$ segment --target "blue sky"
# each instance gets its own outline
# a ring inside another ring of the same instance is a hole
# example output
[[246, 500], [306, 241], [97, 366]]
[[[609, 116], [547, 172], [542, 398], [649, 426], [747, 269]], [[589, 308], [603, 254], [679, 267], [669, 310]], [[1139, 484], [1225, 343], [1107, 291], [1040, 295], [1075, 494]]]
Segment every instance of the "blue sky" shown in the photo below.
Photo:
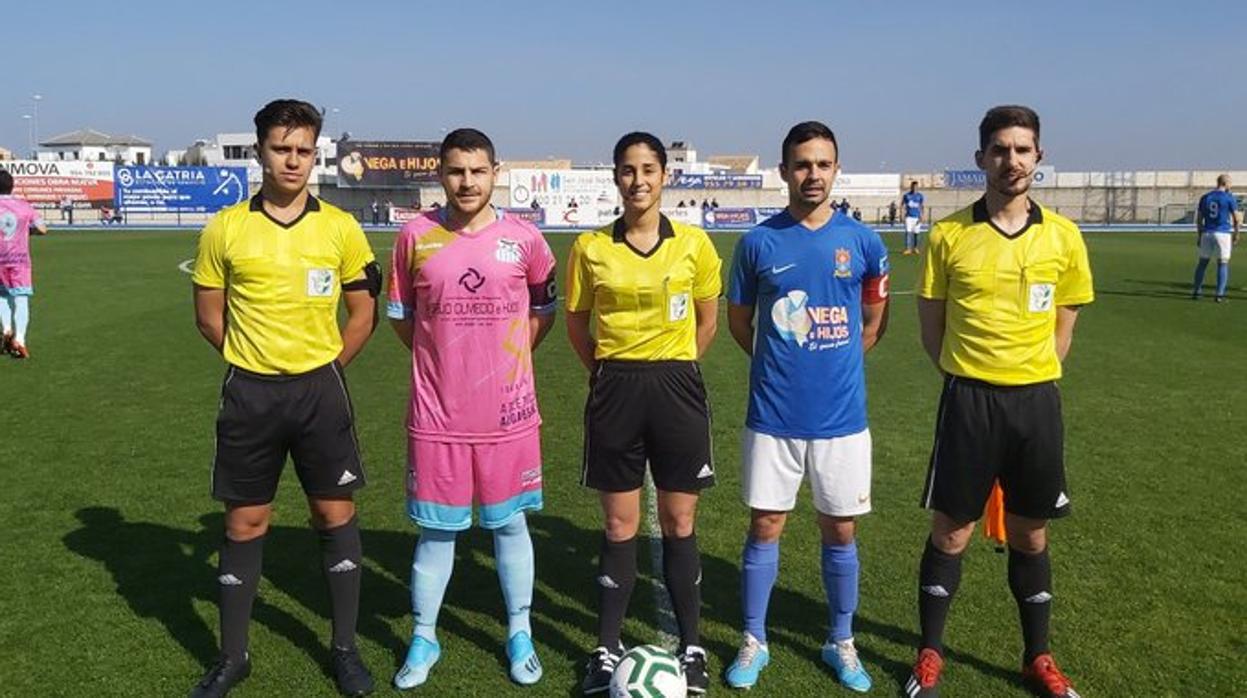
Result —
[[254, 111], [271, 97], [296, 96], [333, 109], [326, 130], [366, 138], [432, 138], [459, 125], [477, 125], [494, 137], [503, 158], [571, 157], [578, 162], [607, 160], [615, 138], [631, 129], [651, 130], [665, 140], [692, 140], [701, 154], [754, 153], [773, 165], [786, 128], [809, 117], [828, 122], [840, 138], [845, 171], [894, 171], [972, 167], [977, 122], [986, 108], [998, 103], [1028, 103], [1042, 114], [1047, 163], [1065, 170], [1175, 169], [1247, 169], [1247, 2], [1221, 2], [1215, 10], [1180, 2], [764, 2], [535, 2], [298, 2], [82, 2], [43, 1], [6, 7], [5, 56], [0, 75], [0, 145], [25, 152], [33, 94], [40, 94], [38, 127], [41, 138], [82, 127], [149, 137], [161, 152], [219, 132], [249, 130]]

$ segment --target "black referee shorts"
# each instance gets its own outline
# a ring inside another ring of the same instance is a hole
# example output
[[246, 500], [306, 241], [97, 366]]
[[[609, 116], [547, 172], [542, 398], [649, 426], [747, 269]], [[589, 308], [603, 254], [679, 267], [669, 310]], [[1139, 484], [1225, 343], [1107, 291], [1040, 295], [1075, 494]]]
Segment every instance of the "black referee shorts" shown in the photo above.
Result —
[[710, 409], [699, 366], [693, 361], [602, 361], [593, 376], [585, 411], [585, 431], [582, 484], [601, 491], [622, 492], [642, 488], [647, 461], [657, 490], [696, 493], [715, 483], [710, 428]]
[[345, 498], [366, 483], [354, 427], [353, 410], [341, 368], [335, 362], [300, 375], [261, 375], [231, 366], [225, 376], [216, 428], [216, 448], [212, 478], [212, 496], [219, 500], [238, 505], [266, 504], [273, 500], [287, 456], [291, 457], [305, 493], [312, 498]]
[[922, 503], [925, 508], [937, 510], [960, 522], [977, 521], [982, 515], [994, 481], [1000, 479], [1007, 513], [1038, 519], [1058, 518], [1071, 513], [1063, 460], [1063, 425], [1059, 390], [1054, 381], [1022, 386], [998, 386], [958, 376], [946, 376], [937, 416], [934, 443]]

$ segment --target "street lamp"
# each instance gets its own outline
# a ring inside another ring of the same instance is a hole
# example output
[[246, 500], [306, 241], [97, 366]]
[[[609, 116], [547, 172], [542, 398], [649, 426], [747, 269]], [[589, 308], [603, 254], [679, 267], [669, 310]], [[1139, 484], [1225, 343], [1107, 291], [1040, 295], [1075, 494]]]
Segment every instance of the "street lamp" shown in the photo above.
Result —
[[23, 114], [21, 118], [27, 121], [28, 129], [28, 150], [32, 159], [35, 159], [34, 141], [33, 118], [31, 114]]
[[33, 95], [33, 110], [32, 125], [33, 139], [37, 145], [39, 139], [38, 116], [38, 109], [39, 103], [43, 98], [41, 94], [37, 93]]

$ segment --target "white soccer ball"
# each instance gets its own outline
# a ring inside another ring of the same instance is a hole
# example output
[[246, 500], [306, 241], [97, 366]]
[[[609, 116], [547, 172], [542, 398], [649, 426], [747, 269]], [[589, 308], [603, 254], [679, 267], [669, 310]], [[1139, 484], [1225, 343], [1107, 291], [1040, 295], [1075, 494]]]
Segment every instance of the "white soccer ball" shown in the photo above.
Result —
[[667, 650], [652, 644], [632, 648], [623, 655], [612, 676], [609, 693], [610, 698], [687, 698], [687, 682], [679, 659]]

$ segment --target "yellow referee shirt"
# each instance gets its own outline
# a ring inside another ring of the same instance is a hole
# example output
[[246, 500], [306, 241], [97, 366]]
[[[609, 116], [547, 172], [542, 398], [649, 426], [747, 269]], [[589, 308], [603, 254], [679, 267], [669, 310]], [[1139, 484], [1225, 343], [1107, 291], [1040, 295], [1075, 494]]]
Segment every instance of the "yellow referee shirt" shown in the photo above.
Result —
[[697, 356], [694, 302], [712, 299], [721, 293], [720, 259], [706, 232], [697, 227], [674, 222], [663, 215], [660, 220], [658, 245], [647, 253], [641, 253], [627, 243], [622, 219], [607, 227], [579, 235], [572, 248], [568, 266], [566, 309], [573, 312], [593, 310], [596, 316], [596, 358], [600, 360], [695, 360]]
[[343, 348], [337, 317], [342, 284], [364, 278], [364, 267], [375, 259], [361, 228], [352, 216], [309, 195], [303, 214], [288, 224], [279, 223], [265, 212], [259, 194], [249, 201], [224, 209], [212, 218], [201, 232], [192, 280], [197, 286], [226, 290], [227, 312], [223, 353], [227, 363], [261, 374], [299, 374], [331, 363]]
[[1025, 385], [1055, 380], [1063, 375], [1055, 346], [1056, 308], [1081, 305], [1094, 301], [1091, 272], [1082, 233], [1074, 223], [1032, 201], [1027, 226], [1014, 235], [1006, 235], [991, 222], [983, 199], [935, 224], [931, 228], [917, 293], [922, 298], [946, 301], [945, 331], [939, 364], [945, 372], [1000, 385]]

